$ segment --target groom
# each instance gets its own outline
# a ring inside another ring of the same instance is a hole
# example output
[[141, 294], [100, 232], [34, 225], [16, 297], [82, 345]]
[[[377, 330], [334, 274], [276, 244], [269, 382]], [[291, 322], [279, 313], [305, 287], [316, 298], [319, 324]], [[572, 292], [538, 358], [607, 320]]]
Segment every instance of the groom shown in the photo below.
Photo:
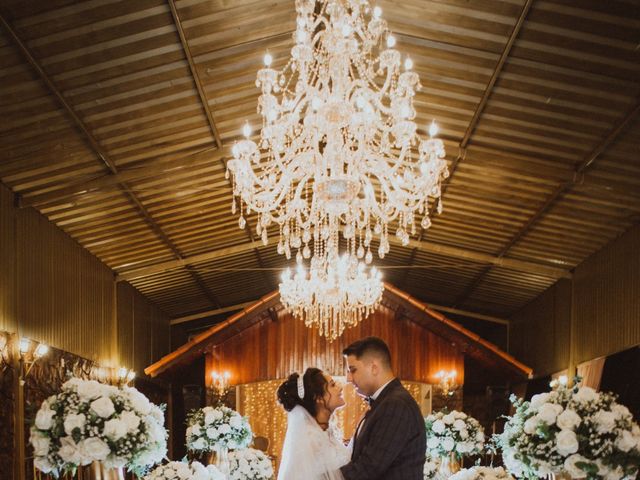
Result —
[[343, 350], [347, 365], [347, 380], [354, 385], [359, 395], [367, 398], [370, 404], [370, 409], [358, 425], [352, 441], [353, 450], [350, 462], [340, 469], [345, 480], [422, 480], [426, 448], [426, 435], [424, 421], [417, 403], [392, 372], [389, 348], [384, 341], [376, 337], [368, 337], [353, 343]]

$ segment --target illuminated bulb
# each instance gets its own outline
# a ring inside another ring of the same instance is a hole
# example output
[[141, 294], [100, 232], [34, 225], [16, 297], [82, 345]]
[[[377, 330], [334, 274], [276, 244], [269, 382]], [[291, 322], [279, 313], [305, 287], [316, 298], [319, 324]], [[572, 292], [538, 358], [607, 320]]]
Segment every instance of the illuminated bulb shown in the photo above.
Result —
[[380, 18], [381, 14], [382, 14], [382, 10], [379, 6], [375, 6], [373, 10], [373, 17], [377, 19]]
[[136, 375], [135, 371], [130, 371], [127, 375], [127, 381], [130, 382], [134, 379]]
[[25, 354], [29, 352], [30, 344], [31, 343], [29, 339], [22, 337], [20, 341], [19, 346], [19, 350], [21, 354]]
[[40, 343], [42, 344], [39, 344], [34, 353], [34, 354], [36, 358], [40, 358], [47, 354], [49, 350], [49, 347], [45, 344]]
[[431, 124], [428, 132], [431, 138], [436, 136], [438, 132], [438, 127], [434, 120]]
[[404, 64], [405, 70], [411, 70], [413, 67], [413, 62], [410, 57], [407, 57], [405, 60]]
[[229, 379], [231, 375], [230, 376], [230, 372], [226, 371], [224, 373], [224, 377], [225, 379]]
[[393, 35], [389, 35], [386, 42], [388, 48], [393, 48], [396, 44], [396, 39]]
[[118, 378], [123, 379], [125, 379], [127, 375], [128, 371], [127, 368], [123, 367], [120, 367], [118, 370]]
[[251, 134], [251, 128], [247, 120], [244, 125], [242, 131], [242, 132], [245, 137], [245, 138], [249, 138]]
[[273, 60], [272, 56], [268, 53], [266, 53], [263, 59], [264, 63], [264, 65], [268, 67], [271, 65]]
[[560, 384], [561, 385], [566, 386], [568, 382], [568, 377], [565, 375], [561, 375], [560, 377], [559, 375], [558, 381]]

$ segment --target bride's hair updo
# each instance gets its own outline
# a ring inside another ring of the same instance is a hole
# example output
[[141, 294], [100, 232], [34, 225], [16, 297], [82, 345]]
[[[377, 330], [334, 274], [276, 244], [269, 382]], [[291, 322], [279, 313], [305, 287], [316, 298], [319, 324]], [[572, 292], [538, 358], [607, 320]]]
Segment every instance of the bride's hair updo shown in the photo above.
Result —
[[316, 416], [316, 399], [322, 398], [327, 390], [328, 383], [321, 370], [317, 368], [308, 368], [303, 375], [304, 397], [300, 398], [298, 394], [298, 383], [299, 373], [292, 373], [279, 387], [277, 391], [277, 396], [279, 403], [283, 406], [286, 411], [291, 411], [297, 405], [303, 406], [312, 416]]

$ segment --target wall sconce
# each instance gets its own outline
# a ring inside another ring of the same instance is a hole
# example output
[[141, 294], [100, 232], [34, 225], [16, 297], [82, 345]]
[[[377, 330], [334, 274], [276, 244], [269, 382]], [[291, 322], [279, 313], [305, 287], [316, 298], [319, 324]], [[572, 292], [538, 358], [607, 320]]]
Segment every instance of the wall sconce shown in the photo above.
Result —
[[134, 379], [136, 375], [135, 371], [129, 369], [125, 367], [120, 367], [117, 372], [117, 378], [118, 384], [122, 385], [126, 385]]
[[[20, 359], [19, 358], [20, 366], [20, 381], [23, 383], [38, 360], [46, 355], [49, 351], [49, 346], [43, 343], [34, 342], [26, 337], [22, 337], [19, 342], [19, 346], [18, 347]], [[36, 345], [32, 352], [32, 344], [36, 344]]]
[[456, 383], [457, 372], [455, 369], [450, 371], [441, 370], [437, 372], [435, 376], [439, 381], [439, 385], [442, 394], [445, 398], [452, 397], [456, 391], [459, 387]]

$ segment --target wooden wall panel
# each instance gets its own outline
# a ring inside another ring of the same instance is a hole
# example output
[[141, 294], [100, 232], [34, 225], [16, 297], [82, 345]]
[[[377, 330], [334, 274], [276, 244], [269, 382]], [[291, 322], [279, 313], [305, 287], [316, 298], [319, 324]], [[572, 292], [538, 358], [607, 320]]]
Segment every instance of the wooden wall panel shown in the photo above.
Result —
[[14, 196], [7, 188], [0, 184], [0, 331], [15, 331], [17, 327], [17, 320], [15, 314], [15, 280], [16, 266], [15, 262], [16, 258], [15, 253], [15, 210], [13, 206]]
[[434, 374], [441, 369], [456, 369], [459, 374], [458, 380], [464, 382], [464, 369], [463, 354], [445, 340], [408, 320], [396, 320], [394, 312], [383, 306], [366, 320], [355, 327], [346, 331], [342, 336], [332, 343], [320, 338], [316, 330], [305, 327], [303, 323], [283, 311], [278, 312], [277, 321], [268, 318], [215, 347], [207, 356], [206, 367], [206, 379], [209, 383], [212, 370], [227, 370], [231, 372], [233, 385], [286, 377], [293, 371], [300, 372], [310, 366], [316, 366], [334, 375], [344, 375], [342, 351], [345, 346], [358, 339], [370, 335], [375, 335], [384, 339], [389, 345], [396, 374], [403, 380], [430, 383], [435, 383]]
[[127, 283], [122, 282], [117, 285], [118, 349], [122, 365], [133, 369], [140, 375], [144, 368], [170, 351], [170, 331], [169, 318], [131, 286]]
[[510, 344], [512, 352], [516, 357], [534, 369], [534, 375], [537, 376], [559, 371], [568, 367], [570, 352], [570, 318], [571, 284], [569, 280], [563, 280], [554, 285], [512, 318], [514, 322], [511, 328], [511, 335]]
[[624, 235], [588, 259], [576, 269], [574, 279], [575, 285], [577, 325], [575, 347], [576, 362], [578, 363], [609, 354], [640, 344], [640, 226], [636, 226]]
[[586, 260], [576, 268], [573, 279], [574, 287], [575, 322], [573, 335], [571, 335], [571, 281], [558, 282], [526, 307], [511, 318], [515, 321], [511, 329], [511, 345], [514, 355], [534, 368], [535, 375], [542, 375], [560, 371], [569, 367], [571, 348], [574, 353], [573, 363], [576, 364], [613, 353], [640, 344], [640, 226], [636, 226], [621, 237]]
[[19, 333], [89, 359], [97, 360], [101, 363], [112, 363], [117, 360], [114, 304], [113, 300], [115, 284], [112, 272], [96, 258], [33, 209], [24, 209], [17, 212], [17, 286], [18, 296], [17, 309]]

